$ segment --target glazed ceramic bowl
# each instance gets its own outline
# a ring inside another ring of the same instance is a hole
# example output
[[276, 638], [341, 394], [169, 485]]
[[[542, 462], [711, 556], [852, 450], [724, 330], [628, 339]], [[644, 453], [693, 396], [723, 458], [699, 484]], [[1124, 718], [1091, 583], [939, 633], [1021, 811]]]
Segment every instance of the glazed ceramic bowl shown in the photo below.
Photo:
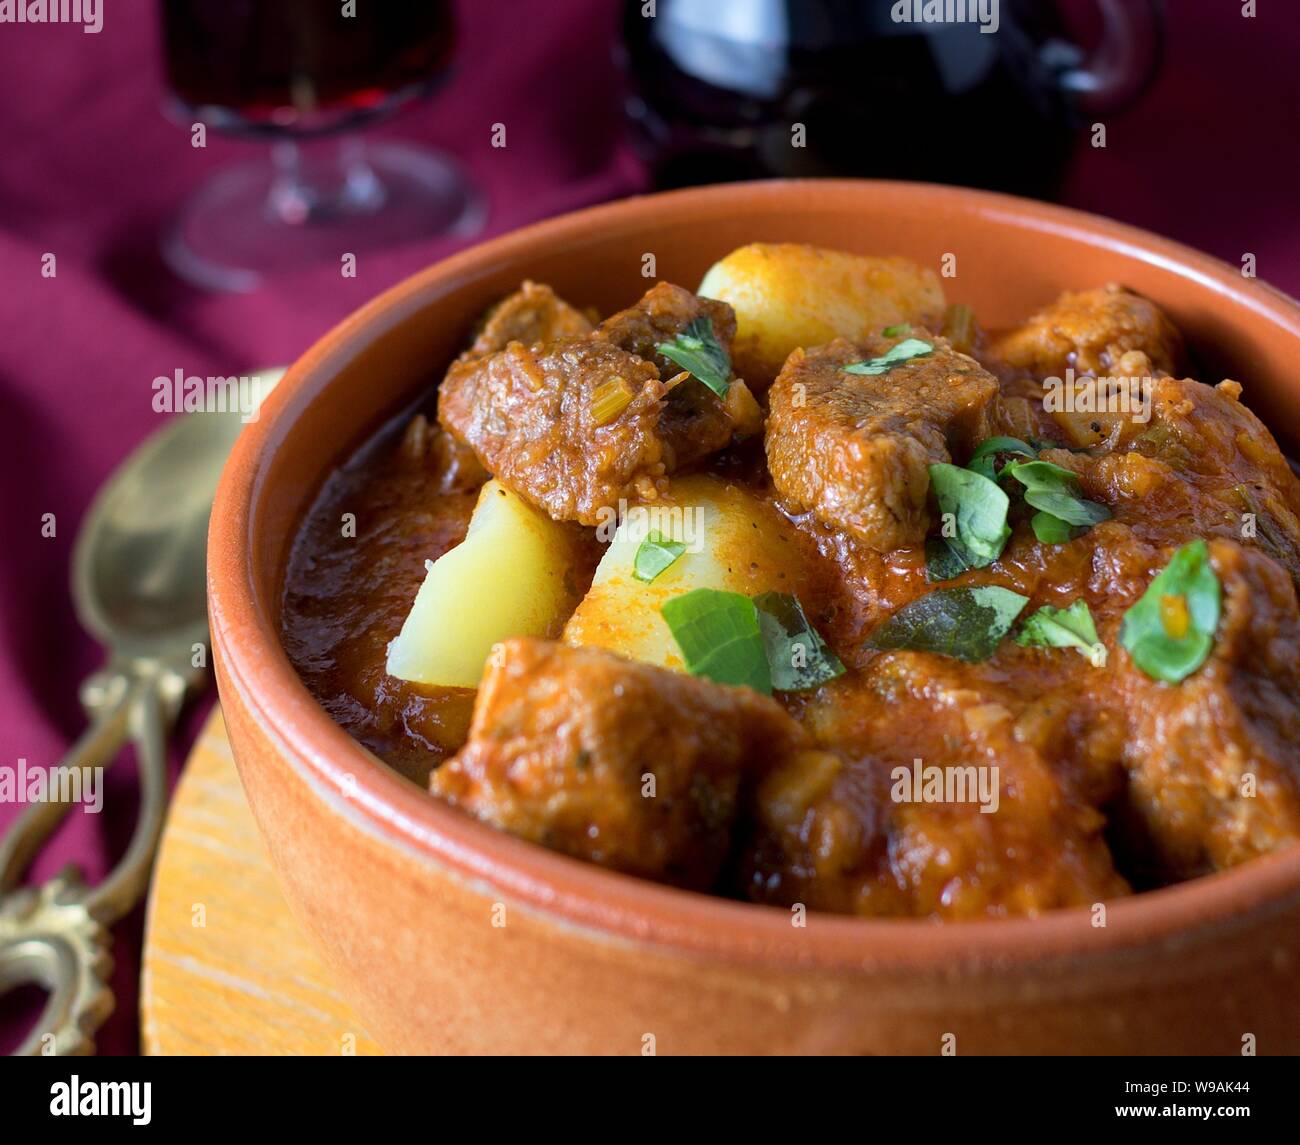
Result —
[[960, 189], [893, 183], [824, 181], [756, 183], [647, 196], [551, 220], [469, 250], [398, 284], [332, 331], [294, 365], [235, 448], [214, 506], [210, 544], [210, 612], [221, 698], [239, 771], [294, 913], [314, 939], [365, 1027], [391, 1052], [769, 1052], [940, 1053], [1169, 1052], [1240, 1053], [1244, 1035], [1254, 1034], [1260, 1054], [1300, 1050], [1300, 847], [1228, 872], [1110, 904], [1102, 927], [1087, 909], [1065, 910], [1044, 917], [946, 924], [811, 915], [798, 927], [788, 911], [713, 898], [637, 880], [543, 850], [463, 817], [385, 767], [332, 722], [297, 677], [277, 637], [282, 576], [296, 526], [330, 469], [442, 370], [483, 308], [527, 277], [550, 283], [569, 301], [612, 311], [644, 292], [643, 256], [654, 255], [658, 278], [694, 286], [714, 259], [748, 241], [799, 241], [862, 252], [906, 255], [934, 267], [953, 254], [957, 275], [944, 283], [951, 300], [973, 303], [985, 325], [1009, 324], [1065, 290], [1118, 281], [1154, 298], [1189, 335], [1211, 381], [1229, 373], [1246, 383], [1245, 398], [1289, 447], [1300, 431], [1300, 309], [1294, 301], [1204, 255], [1109, 221], [1032, 202]]

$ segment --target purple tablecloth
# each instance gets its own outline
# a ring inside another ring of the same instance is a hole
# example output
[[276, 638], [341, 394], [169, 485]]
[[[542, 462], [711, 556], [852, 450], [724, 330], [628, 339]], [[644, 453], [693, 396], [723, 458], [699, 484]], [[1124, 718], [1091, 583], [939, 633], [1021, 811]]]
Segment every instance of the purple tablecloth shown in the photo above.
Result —
[[[66, 587], [68, 562], [78, 523], [95, 489], [130, 448], [159, 426], [150, 383], [159, 374], [227, 375], [292, 358], [358, 304], [453, 248], [436, 240], [365, 258], [355, 279], [342, 278], [333, 264], [273, 284], [252, 296], [206, 296], [180, 285], [159, 263], [156, 235], [179, 200], [212, 170], [253, 150], [212, 134], [207, 150], [192, 149], [186, 132], [161, 117], [157, 32], [151, 5], [108, 5], [103, 33], [87, 36], [75, 27], [0, 26], [0, 467], [5, 542], [0, 561], [0, 766], [55, 763], [83, 725], [75, 684], [98, 663], [98, 651], [76, 625]], [[1261, 4], [1257, 19], [1239, 17], [1237, 3], [1215, 6], [1172, 3], [1167, 70], [1139, 110], [1108, 122], [1107, 148], [1080, 150], [1065, 200], [1175, 237], [1233, 262], [1252, 251], [1260, 276], [1293, 293], [1300, 292], [1300, 226], [1296, 214], [1295, 142], [1300, 136], [1300, 19], [1283, 4]], [[463, 3], [463, 38], [456, 78], [435, 100], [385, 127], [383, 133], [437, 145], [457, 154], [484, 187], [490, 203], [489, 234], [637, 189], [644, 179], [624, 140], [610, 47], [616, 5], [602, 0]], [[130, 770], [110, 776], [105, 815], [74, 814], [34, 873], [42, 879], [71, 859], [97, 879], [123, 847], [135, 817]], [[117, 930], [116, 1013], [99, 1037], [102, 1052], [133, 1051], [140, 912]], [[509, 148], [490, 147], [491, 123], [508, 123]], [[42, 255], [57, 255], [57, 277], [41, 277]], [[45, 513], [55, 513], [57, 536], [40, 534]], [[21, 809], [0, 804], [0, 829]]]

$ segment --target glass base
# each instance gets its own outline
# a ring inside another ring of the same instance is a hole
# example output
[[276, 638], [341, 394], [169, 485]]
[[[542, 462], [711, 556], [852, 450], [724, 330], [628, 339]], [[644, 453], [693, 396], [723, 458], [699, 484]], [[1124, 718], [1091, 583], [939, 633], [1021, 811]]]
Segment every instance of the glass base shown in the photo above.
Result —
[[183, 208], [162, 246], [166, 262], [181, 278], [203, 289], [241, 293], [255, 291], [265, 280], [329, 260], [341, 267], [343, 257], [436, 237], [469, 237], [481, 230], [486, 218], [485, 200], [457, 163], [446, 155], [399, 143], [364, 145], [356, 138], [325, 144], [275, 143], [270, 160], [248, 163], [217, 173]]

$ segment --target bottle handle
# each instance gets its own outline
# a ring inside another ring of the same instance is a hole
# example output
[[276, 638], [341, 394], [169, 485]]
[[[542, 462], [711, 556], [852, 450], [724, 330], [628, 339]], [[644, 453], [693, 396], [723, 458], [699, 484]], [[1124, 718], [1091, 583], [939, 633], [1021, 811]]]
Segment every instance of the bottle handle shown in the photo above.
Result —
[[1131, 105], [1147, 88], [1159, 70], [1163, 54], [1163, 4], [1158, 0], [1095, 0], [1102, 21], [1102, 32], [1098, 44], [1091, 54], [1086, 56], [1078, 46], [1061, 40], [1050, 41], [1042, 49], [1042, 60], [1053, 74], [1057, 86], [1080, 111], [1096, 115], [1115, 113]]

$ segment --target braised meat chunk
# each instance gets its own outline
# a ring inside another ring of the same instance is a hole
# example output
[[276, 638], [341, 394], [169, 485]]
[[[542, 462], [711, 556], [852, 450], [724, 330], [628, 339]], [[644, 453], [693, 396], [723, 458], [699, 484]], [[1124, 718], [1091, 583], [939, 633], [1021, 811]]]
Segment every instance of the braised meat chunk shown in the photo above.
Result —
[[658, 432], [663, 386], [654, 365], [608, 343], [587, 339], [570, 339], [532, 347], [516, 342], [484, 359], [456, 363], [449, 371], [439, 394], [438, 414], [441, 424], [472, 447], [482, 464], [504, 484], [557, 519], [597, 525], [601, 510], [623, 499], [654, 500], [666, 471], [662, 442]]
[[797, 747], [803, 738], [800, 728], [774, 701], [745, 688], [732, 688], [623, 659], [605, 651], [517, 638], [501, 645], [479, 689], [468, 745], [432, 775], [430, 790], [479, 819], [556, 850], [625, 871], [697, 889], [711, 886], [728, 851], [742, 778]]
[[1205, 507], [1198, 522], [1200, 536], [1223, 530], [1238, 539], [1244, 538], [1283, 563], [1300, 584], [1300, 483], [1265, 424], [1240, 401], [1242, 385], [1229, 379], [1212, 386], [1188, 379], [1165, 378], [1152, 386], [1152, 422], [1133, 442], [1132, 449], [1162, 461], [1184, 474]]
[[487, 481], [488, 475], [470, 448], [436, 425], [431, 424], [424, 413], [417, 413], [407, 424], [402, 440], [401, 451], [404, 458], [412, 463], [427, 466], [433, 475], [440, 493], [459, 493], [476, 491]]
[[1114, 283], [1100, 288], [1064, 294], [1052, 304], [992, 343], [991, 352], [1011, 367], [1038, 378], [1063, 377], [1067, 368], [1088, 375], [1160, 376], [1179, 373], [1186, 357], [1180, 332], [1154, 303]]
[[756, 795], [757, 834], [747, 868], [750, 898], [846, 913], [951, 918], [1036, 913], [1063, 906], [1095, 903], [1127, 893], [1127, 884], [1116, 872], [1101, 832], [1105, 818], [1082, 798], [1017, 728], [1018, 696], [1005, 686], [976, 684], [948, 662], [924, 654], [893, 653], [877, 658], [862, 675], [830, 685], [806, 714], [815, 738], [834, 749], [791, 757], [762, 780]]
[[1234, 865], [1300, 841], [1300, 616], [1293, 580], [1275, 560], [1229, 541], [1217, 540], [1210, 545], [1211, 560], [1223, 587], [1223, 611], [1211, 657], [1201, 669], [1174, 688], [1151, 681], [1131, 668], [1134, 727], [1125, 756], [1131, 781], [1127, 804], [1139, 842], [1133, 846], [1165, 877], [1185, 878]]
[[734, 313], [728, 304], [700, 297], [677, 285], [664, 282], [655, 285], [632, 306], [613, 314], [599, 325], [596, 336], [608, 341], [657, 364], [666, 377], [678, 372], [680, 368], [658, 354], [657, 348], [661, 343], [670, 342], [698, 319], [708, 319], [715, 339], [729, 352], [735, 337], [736, 325]]
[[1086, 454], [1059, 450], [1046, 451], [1043, 457], [1077, 473], [1091, 496], [1118, 507], [1133, 527], [1148, 535], [1167, 534], [1171, 522], [1178, 522], [1184, 539], [1217, 535], [1239, 540], [1278, 559], [1300, 582], [1300, 483], [1267, 428], [1240, 402], [1241, 386], [1232, 380], [1212, 386], [1189, 379], [1161, 378], [1147, 388], [1146, 411], [1140, 419], [1122, 414], [1098, 414], [1094, 420], [1106, 439]]
[[[633, 306], [609, 316], [599, 327], [595, 335], [656, 364], [664, 381], [683, 382], [681, 367], [657, 352], [657, 347], [678, 337], [699, 319], [707, 319], [713, 337], [729, 357], [736, 330], [736, 319], [730, 305], [700, 297], [672, 283], [658, 283]], [[727, 446], [737, 426], [726, 401], [698, 382], [670, 385], [660, 424], [669, 473], [687, 467]]]
[[[592, 335], [547, 341], [511, 341], [502, 349], [476, 357], [472, 351], [452, 365], [439, 391], [439, 423], [472, 448], [485, 468], [510, 488], [555, 518], [594, 526], [621, 501], [654, 501], [667, 490], [667, 476], [727, 446], [736, 428], [730, 404], [654, 352], [656, 341], [671, 339], [697, 317], [708, 315], [725, 349], [735, 328], [728, 306], [699, 299], [680, 288], [661, 283], [635, 307], [614, 316]], [[573, 325], [569, 318], [543, 323], [552, 327]], [[515, 308], [523, 308], [526, 301], [522, 291]], [[487, 329], [475, 345], [489, 342]]]
[[903, 339], [880, 337], [858, 346], [840, 338], [817, 350], [793, 352], [769, 393], [770, 409], [766, 434], [767, 459], [774, 486], [794, 509], [810, 510], [825, 525], [841, 528], [872, 549], [886, 551], [922, 542], [929, 526], [927, 503], [929, 465], [964, 455], [981, 436], [985, 412], [998, 393], [998, 381], [971, 358], [956, 352], [943, 338], [932, 338], [932, 352], [895, 363], [876, 376], [845, 372], [845, 366], [882, 357]]
[[508, 296], [490, 310], [481, 329], [463, 358], [476, 359], [504, 349], [512, 342], [519, 342], [527, 346], [587, 335], [593, 330], [593, 323], [586, 315], [557, 296], [550, 286], [526, 280], [519, 290]]

